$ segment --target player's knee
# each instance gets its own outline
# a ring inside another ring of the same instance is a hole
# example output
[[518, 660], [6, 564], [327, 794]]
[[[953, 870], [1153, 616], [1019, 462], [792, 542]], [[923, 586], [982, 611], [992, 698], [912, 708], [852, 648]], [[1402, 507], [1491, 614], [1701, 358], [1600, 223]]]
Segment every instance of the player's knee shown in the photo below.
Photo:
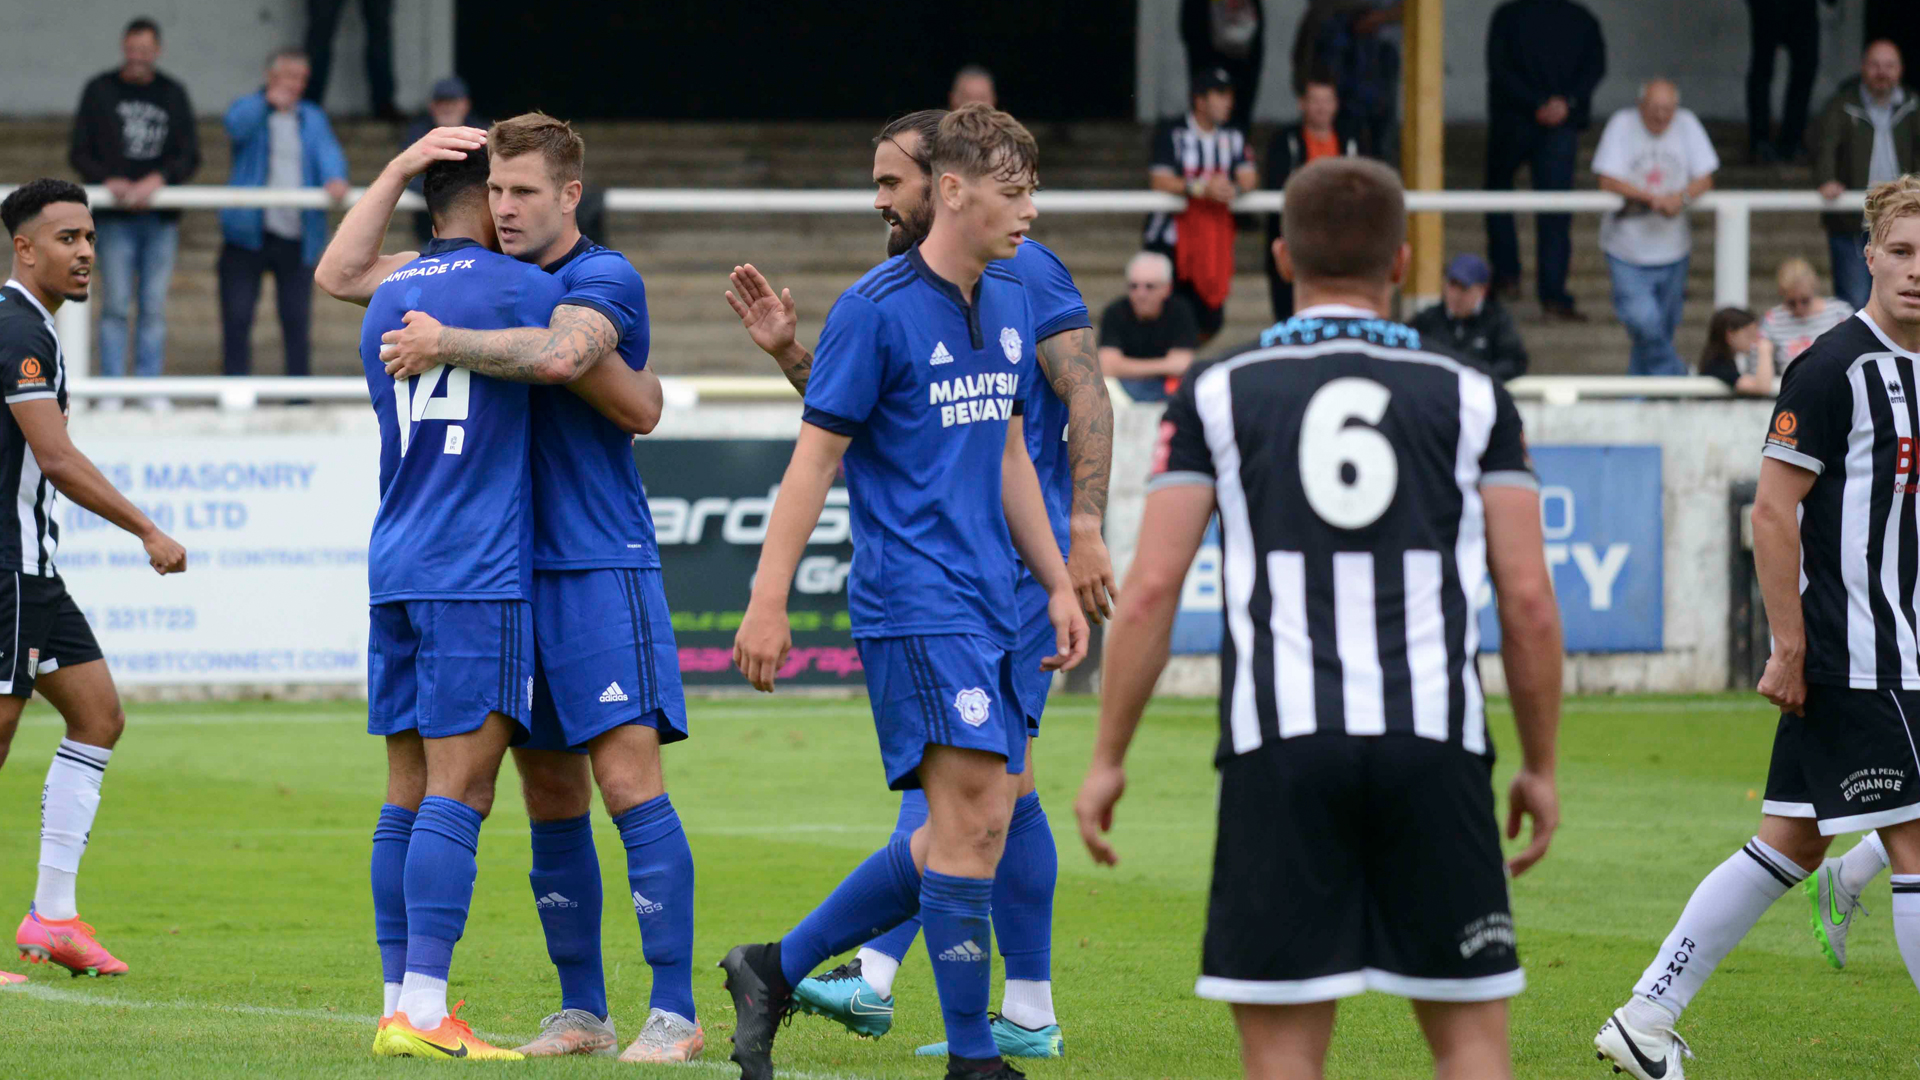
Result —
[[125, 730], [126, 715], [117, 697], [108, 708], [66, 719], [67, 737], [76, 742], [105, 749], [112, 749]]
[[534, 821], [556, 821], [573, 819], [589, 813], [591, 808], [591, 793], [584, 770], [578, 773], [539, 766], [530, 766], [523, 762], [521, 770], [522, 790], [529, 818]]

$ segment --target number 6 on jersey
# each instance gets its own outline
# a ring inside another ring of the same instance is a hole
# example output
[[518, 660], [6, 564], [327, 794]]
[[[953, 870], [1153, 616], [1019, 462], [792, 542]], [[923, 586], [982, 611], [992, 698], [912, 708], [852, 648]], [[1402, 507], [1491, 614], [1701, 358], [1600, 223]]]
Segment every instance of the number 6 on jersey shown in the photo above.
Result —
[[[1386, 512], [1396, 492], [1399, 472], [1396, 454], [1390, 441], [1375, 428], [1384, 415], [1392, 395], [1384, 385], [1365, 378], [1345, 377], [1331, 380], [1313, 395], [1304, 411], [1297, 457], [1303, 489], [1310, 507], [1328, 524], [1345, 529], [1360, 529], [1378, 520]], [[1368, 426], [1350, 425], [1355, 419]]]

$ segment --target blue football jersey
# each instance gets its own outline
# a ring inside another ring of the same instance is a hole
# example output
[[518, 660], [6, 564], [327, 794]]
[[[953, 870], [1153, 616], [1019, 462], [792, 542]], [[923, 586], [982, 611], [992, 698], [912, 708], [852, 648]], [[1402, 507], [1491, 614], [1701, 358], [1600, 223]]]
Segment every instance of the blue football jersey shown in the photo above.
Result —
[[[1030, 374], [1023, 425], [1027, 445], [1036, 469], [1056, 541], [1063, 556], [1069, 551], [1069, 519], [1072, 501], [1073, 477], [1067, 450], [1068, 407], [1053, 390], [1044, 373], [1037, 366]], [[1088, 309], [1067, 268], [1051, 250], [1029, 238], [1022, 243], [1013, 258], [1001, 264], [1010, 270], [1025, 288], [1034, 324], [1033, 338], [1036, 344], [1062, 332], [1091, 326]]]
[[389, 378], [379, 357], [382, 333], [402, 327], [405, 312], [418, 309], [449, 325], [488, 330], [545, 325], [562, 293], [560, 283], [540, 270], [466, 240], [434, 240], [420, 258], [395, 271], [375, 289], [363, 322], [360, 353], [381, 436], [380, 502], [369, 545], [369, 596], [373, 604], [405, 600], [528, 598], [532, 564], [532, 486], [529, 454], [530, 420], [528, 387], [443, 365], [403, 381]]
[[[536, 503], [533, 564], [537, 569], [658, 568], [660, 564], [651, 514], [635, 463], [631, 436], [565, 387], [536, 387], [532, 394], [533, 463]], [[639, 274], [622, 254], [582, 238], [566, 256], [544, 268], [563, 288], [560, 304], [584, 306], [604, 314], [619, 336], [618, 351], [630, 368], [640, 370], [647, 364], [650, 340], [644, 285]]]
[[837, 300], [826, 320], [806, 394], [806, 421], [852, 438], [843, 463], [850, 498], [855, 555], [847, 589], [855, 638], [964, 633], [984, 635], [1009, 649], [1017, 631], [1013, 590], [1016, 562], [1001, 502], [1002, 462], [1010, 417], [1022, 413], [1027, 381], [1036, 375], [1033, 326], [1025, 290], [1003, 263], [989, 264], [969, 304], [954, 285], [934, 275], [915, 248], [876, 267]]

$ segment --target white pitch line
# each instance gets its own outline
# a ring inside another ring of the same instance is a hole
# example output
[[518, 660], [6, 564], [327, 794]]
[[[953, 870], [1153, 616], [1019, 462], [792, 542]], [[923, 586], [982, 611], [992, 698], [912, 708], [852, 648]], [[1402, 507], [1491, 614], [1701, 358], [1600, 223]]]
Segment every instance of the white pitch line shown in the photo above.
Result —
[[[239, 1015], [267, 1016], [357, 1024], [371, 1026], [378, 1022], [377, 1016], [334, 1012], [328, 1010], [185, 1001], [155, 1001], [97, 996], [33, 983], [26, 983], [0, 988], [0, 995], [14, 993], [54, 1003], [100, 1008], [127, 1008], [203, 1012]], [[780, 1068], [779, 1075], [797, 1080], [860, 1080], [855, 1074], [814, 1072]], [[713, 1061], [696, 1061], [690, 1065], [710, 1071], [734, 1071], [736, 1067], [728, 1063]], [[515, 1037], [476, 1030], [475, 1034], [493, 1043], [512, 1042]]]

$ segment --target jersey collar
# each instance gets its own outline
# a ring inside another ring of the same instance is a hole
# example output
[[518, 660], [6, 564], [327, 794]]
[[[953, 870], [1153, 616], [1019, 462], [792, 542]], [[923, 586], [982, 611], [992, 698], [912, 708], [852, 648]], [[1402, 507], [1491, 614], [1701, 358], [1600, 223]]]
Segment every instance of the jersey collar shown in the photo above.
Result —
[[1886, 348], [1897, 355], [1911, 359], [1920, 359], [1920, 355], [1902, 348], [1889, 337], [1865, 311], [1856, 311], [1856, 316], [1866, 325]]
[[972, 346], [980, 349], [984, 338], [978, 320], [978, 302], [986, 274], [976, 281], [973, 292], [972, 302], [962, 295], [956, 285], [934, 272], [921, 255], [920, 244], [916, 243], [904, 256], [920, 277], [963, 312], [968, 323]]
[[432, 257], [469, 247], [477, 247], [481, 246], [476, 240], [466, 237], [459, 237], [442, 239], [437, 237], [429, 241], [420, 254], [424, 257]]
[[551, 274], [556, 273], [573, 260], [588, 251], [595, 246], [593, 242], [583, 234], [576, 243], [567, 253], [557, 260], [542, 267], [544, 271]]
[[45, 320], [52, 322], [54, 317], [38, 299], [30, 289], [16, 279], [9, 278], [4, 284], [4, 288], [13, 289], [22, 295], [42, 316]]
[[1294, 313], [1294, 319], [1382, 319], [1378, 313], [1352, 305], [1331, 303], [1312, 306]]

